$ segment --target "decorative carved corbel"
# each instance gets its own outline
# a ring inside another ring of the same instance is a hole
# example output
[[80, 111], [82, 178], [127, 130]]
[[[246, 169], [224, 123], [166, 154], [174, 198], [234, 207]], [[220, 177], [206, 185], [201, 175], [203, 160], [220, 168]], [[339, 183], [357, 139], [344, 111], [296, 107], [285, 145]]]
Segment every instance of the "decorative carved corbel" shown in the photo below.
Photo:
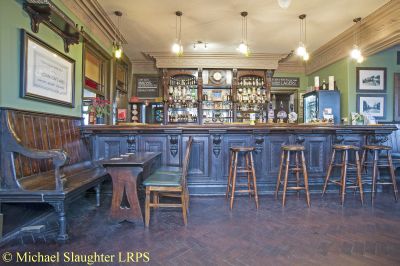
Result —
[[264, 138], [261, 136], [256, 136], [255, 139], [255, 147], [256, 145], [255, 152], [257, 153], [261, 153], [263, 149]]
[[127, 143], [128, 145], [127, 147], [128, 153], [136, 153], [136, 136], [134, 135], [129, 135], [127, 139]]
[[346, 138], [342, 135], [335, 135], [333, 142], [335, 144], [343, 144], [345, 139]]
[[213, 141], [213, 154], [218, 158], [220, 154], [221, 150], [222, 136], [218, 134], [214, 134], [216, 135], [212, 135]]
[[178, 151], [178, 135], [171, 135], [170, 138], [170, 152], [173, 157], [175, 157], [177, 155]]
[[388, 136], [386, 135], [369, 135], [367, 138], [367, 143], [373, 145], [381, 145], [388, 141]]
[[299, 145], [302, 145], [303, 144], [305, 140], [304, 136], [301, 136], [297, 135], [295, 139], [295, 143]]

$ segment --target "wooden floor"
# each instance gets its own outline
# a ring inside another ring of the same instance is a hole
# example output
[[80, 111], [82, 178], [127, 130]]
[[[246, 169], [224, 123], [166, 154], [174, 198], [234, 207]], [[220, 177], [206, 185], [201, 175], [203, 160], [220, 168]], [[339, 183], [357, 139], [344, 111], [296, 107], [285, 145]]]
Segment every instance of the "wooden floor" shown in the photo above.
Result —
[[296, 195], [288, 196], [286, 208], [282, 208], [280, 201], [275, 201], [272, 196], [260, 196], [260, 209], [256, 211], [254, 201], [245, 196], [236, 198], [233, 211], [229, 211], [228, 201], [221, 197], [192, 197], [191, 202], [188, 227], [184, 228], [181, 213], [176, 209], [163, 209], [153, 212], [149, 231], [127, 222], [116, 224], [107, 219], [111, 196], [104, 197], [101, 208], [94, 207], [95, 200], [93, 195], [88, 196], [73, 204], [68, 212], [70, 242], [64, 245], [57, 244], [50, 238], [55, 232], [55, 224], [48, 224], [47, 243], [37, 236], [35, 245], [30, 237], [23, 237], [24, 245], [19, 238], [2, 247], [0, 253], [21, 251], [40, 252], [50, 254], [57, 252], [73, 251], [81, 254], [98, 253], [115, 254], [119, 252], [148, 251], [150, 255], [150, 262], [146, 265], [400, 265], [400, 203], [395, 203], [391, 193], [379, 193], [374, 208], [368, 201], [365, 207], [361, 207], [358, 198], [351, 194], [347, 196], [345, 207], [339, 206], [339, 197], [335, 192], [322, 200], [319, 195], [312, 195], [311, 208], [307, 208], [303, 194], [298, 199]]

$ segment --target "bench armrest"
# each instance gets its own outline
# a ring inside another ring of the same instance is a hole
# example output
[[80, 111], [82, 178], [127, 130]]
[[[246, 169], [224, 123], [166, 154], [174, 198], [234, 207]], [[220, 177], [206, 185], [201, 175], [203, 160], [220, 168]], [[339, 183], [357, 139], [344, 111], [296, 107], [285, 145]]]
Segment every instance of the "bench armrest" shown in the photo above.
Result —
[[65, 151], [57, 149], [47, 150], [41, 150], [31, 149], [20, 145], [16, 143], [16, 145], [12, 145], [12, 147], [9, 147], [8, 151], [12, 153], [18, 153], [26, 157], [33, 159], [52, 159], [53, 165], [54, 165], [56, 189], [58, 191], [63, 191], [63, 183], [61, 177], [61, 167], [66, 164], [69, 158], [67, 153]]

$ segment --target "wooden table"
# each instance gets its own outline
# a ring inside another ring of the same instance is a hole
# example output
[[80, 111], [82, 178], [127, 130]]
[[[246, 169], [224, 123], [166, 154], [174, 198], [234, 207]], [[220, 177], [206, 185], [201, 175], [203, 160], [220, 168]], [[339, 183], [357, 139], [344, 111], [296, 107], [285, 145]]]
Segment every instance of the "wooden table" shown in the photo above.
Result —
[[[138, 152], [134, 154], [124, 154], [119, 157], [102, 160], [100, 162], [107, 170], [108, 174], [112, 177], [113, 187], [113, 192], [111, 209], [110, 214], [111, 218], [120, 222], [126, 220], [130, 222], [134, 222], [135, 224], [144, 226], [143, 217], [138, 196], [138, 187], [139, 183], [138, 177], [142, 172], [142, 178], [145, 179], [161, 166], [161, 152]], [[121, 206], [125, 190], [126, 194], [126, 198], [130, 207]]]

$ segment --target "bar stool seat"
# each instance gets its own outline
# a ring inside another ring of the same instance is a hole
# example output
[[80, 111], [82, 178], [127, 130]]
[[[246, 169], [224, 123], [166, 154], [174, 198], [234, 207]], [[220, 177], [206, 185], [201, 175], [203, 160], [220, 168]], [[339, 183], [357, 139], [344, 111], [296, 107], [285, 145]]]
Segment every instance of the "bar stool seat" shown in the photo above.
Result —
[[[361, 163], [362, 168], [366, 170], [368, 166], [373, 168], [372, 176], [371, 199], [371, 203], [374, 204], [374, 201], [376, 189], [376, 185], [392, 185], [395, 200], [397, 203], [398, 197], [398, 192], [395, 174], [393, 164], [392, 155], [391, 153], [392, 147], [384, 145], [363, 145], [363, 153]], [[391, 182], [385, 182], [378, 180], [379, 172], [379, 168], [384, 168], [382, 167], [389, 168], [391, 178]], [[379, 152], [386, 152], [386, 156], [387, 164], [384, 164], [379, 157]], [[373, 155], [372, 161], [368, 161], [368, 151], [372, 151]]]
[[282, 145], [281, 148], [282, 150], [287, 151], [304, 151], [305, 149], [305, 147], [301, 145]]
[[[308, 207], [310, 207], [310, 197], [308, 185], [308, 176], [306, 166], [304, 153], [305, 147], [301, 145], [281, 145], [281, 158], [278, 176], [276, 185], [275, 196], [276, 200], [278, 198], [278, 194], [280, 187], [283, 183], [283, 196], [282, 203], [285, 207], [286, 197], [286, 190], [296, 190], [298, 193], [301, 189], [306, 191], [306, 199]], [[296, 177], [296, 181], [289, 181], [289, 171], [295, 172]], [[291, 152], [293, 152], [295, 156], [295, 166], [290, 165]], [[300, 172], [302, 172], [303, 176], [304, 185], [300, 185]], [[283, 182], [281, 180], [282, 172], [285, 166], [285, 176]], [[301, 167], [299, 164], [299, 153], [301, 157]], [[289, 183], [296, 183], [296, 185], [288, 186]]]
[[[229, 171], [227, 188], [226, 193], [226, 197], [231, 197], [230, 202], [230, 209], [232, 210], [233, 206], [234, 198], [236, 192], [249, 192], [250, 198], [253, 193], [255, 200], [257, 210], [258, 208], [258, 197], [256, 179], [254, 164], [253, 156], [252, 152], [256, 149], [253, 147], [249, 147], [235, 146], [230, 148], [230, 154]], [[247, 173], [247, 189], [236, 190], [237, 183], [236, 185], [237, 173]], [[241, 152], [244, 154], [245, 163], [245, 167], [238, 167], [238, 156]]]
[[391, 150], [392, 148], [393, 147], [382, 145], [366, 145], [362, 146], [363, 149], [372, 150]]
[[[361, 177], [361, 169], [359, 153], [360, 148], [353, 145], [336, 144], [332, 146], [332, 150], [333, 148], [331, 160], [329, 164], [327, 174], [326, 176], [322, 193], [322, 196], [324, 196], [329, 182], [340, 186], [341, 204], [343, 205], [345, 200], [346, 188], [358, 188], [360, 192], [361, 203], [363, 204], [363, 191]], [[340, 180], [330, 180], [331, 175], [333, 167], [341, 167], [341, 175]], [[356, 170], [356, 182], [347, 179], [347, 170]], [[355, 152], [355, 162], [350, 164], [348, 160], [349, 151]], [[342, 152], [342, 157], [340, 163], [335, 163], [336, 152]], [[347, 186], [348, 182], [352, 184], [351, 186]]]

